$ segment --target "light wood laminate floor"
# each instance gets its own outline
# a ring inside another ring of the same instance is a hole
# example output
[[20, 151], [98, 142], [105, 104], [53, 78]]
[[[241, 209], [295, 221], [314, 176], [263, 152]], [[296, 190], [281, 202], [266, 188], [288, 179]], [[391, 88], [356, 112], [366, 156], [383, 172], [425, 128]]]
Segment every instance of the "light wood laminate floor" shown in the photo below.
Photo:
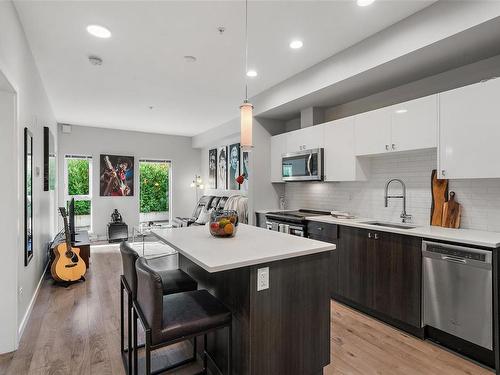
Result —
[[[120, 332], [119, 291], [119, 276], [121, 272], [121, 261], [118, 246], [92, 246], [92, 263], [85, 282], [65, 288], [55, 286], [49, 277], [45, 278], [18, 350], [14, 353], [0, 355], [0, 374], [11, 375], [64, 375], [68, 374], [119, 375], [125, 374], [119, 347]], [[325, 370], [324, 374], [454, 374], [492, 374], [492, 372], [432, 344], [412, 337], [342, 305], [332, 302], [331, 346], [332, 362]], [[153, 363], [164, 363], [171, 360], [176, 361], [190, 355], [190, 344], [179, 344], [154, 356]], [[182, 375], [191, 373], [200, 365], [195, 364], [170, 374]]]

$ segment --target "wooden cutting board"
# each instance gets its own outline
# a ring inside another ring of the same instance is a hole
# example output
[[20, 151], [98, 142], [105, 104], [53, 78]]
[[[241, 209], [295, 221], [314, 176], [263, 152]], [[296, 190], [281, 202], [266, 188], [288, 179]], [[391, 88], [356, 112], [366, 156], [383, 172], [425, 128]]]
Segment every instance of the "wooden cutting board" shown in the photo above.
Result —
[[452, 191], [450, 194], [449, 200], [443, 204], [443, 211], [442, 226], [449, 228], [459, 228], [460, 226], [462, 206], [455, 200], [456, 193]]
[[437, 171], [433, 169], [431, 176], [432, 204], [431, 209], [430, 224], [434, 226], [441, 226], [443, 218], [443, 204], [447, 201], [448, 197], [448, 179], [437, 179]]

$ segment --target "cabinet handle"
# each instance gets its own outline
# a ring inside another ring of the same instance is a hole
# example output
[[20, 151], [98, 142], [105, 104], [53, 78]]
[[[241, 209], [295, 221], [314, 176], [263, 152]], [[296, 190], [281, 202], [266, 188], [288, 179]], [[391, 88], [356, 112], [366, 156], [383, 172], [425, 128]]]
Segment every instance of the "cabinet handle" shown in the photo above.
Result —
[[374, 239], [377, 240], [379, 239], [379, 237], [378, 233], [375, 233], [374, 235]]
[[368, 234], [368, 238], [371, 239], [372, 237], [372, 233], [369, 232]]
[[392, 150], [395, 150], [396, 149], [396, 145], [394, 144], [392, 144]]
[[441, 172], [442, 176], [445, 176], [446, 174], [444, 168]]
[[388, 152], [389, 150], [389, 145], [387, 144], [386, 143], [385, 148]]

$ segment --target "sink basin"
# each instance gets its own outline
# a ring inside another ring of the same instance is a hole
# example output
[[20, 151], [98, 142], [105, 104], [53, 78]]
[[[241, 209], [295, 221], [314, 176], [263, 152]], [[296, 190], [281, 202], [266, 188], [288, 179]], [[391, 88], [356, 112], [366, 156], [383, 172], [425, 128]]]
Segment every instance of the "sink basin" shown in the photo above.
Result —
[[371, 222], [363, 222], [363, 224], [367, 224], [379, 226], [384, 227], [394, 228], [401, 229], [413, 229], [417, 227], [405, 224], [392, 223], [373, 221], [369, 221]]

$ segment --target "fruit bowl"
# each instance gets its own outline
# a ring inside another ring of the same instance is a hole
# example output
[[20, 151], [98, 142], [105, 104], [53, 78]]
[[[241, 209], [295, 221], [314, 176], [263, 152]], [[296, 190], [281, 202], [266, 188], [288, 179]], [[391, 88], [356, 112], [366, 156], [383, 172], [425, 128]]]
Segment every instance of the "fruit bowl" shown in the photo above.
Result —
[[237, 212], [233, 210], [218, 210], [212, 212], [210, 216], [209, 227], [210, 232], [213, 236], [218, 237], [231, 237], [236, 234], [239, 222]]

